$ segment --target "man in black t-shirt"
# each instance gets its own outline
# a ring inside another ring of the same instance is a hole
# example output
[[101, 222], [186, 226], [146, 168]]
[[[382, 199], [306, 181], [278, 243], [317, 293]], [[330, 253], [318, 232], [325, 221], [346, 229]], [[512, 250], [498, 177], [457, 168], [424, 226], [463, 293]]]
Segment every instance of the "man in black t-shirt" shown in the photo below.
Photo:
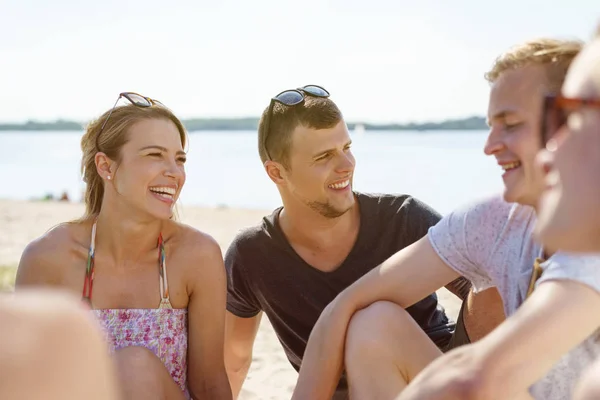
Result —
[[[225, 359], [234, 397], [238, 395], [251, 363], [252, 348], [262, 313], [266, 312], [293, 368], [299, 369], [310, 332], [324, 308], [344, 289], [395, 253], [426, 235], [428, 228], [440, 221], [440, 215], [427, 205], [408, 195], [369, 195], [353, 191], [352, 184], [355, 160], [350, 150], [351, 140], [341, 113], [324, 89], [317, 86], [307, 86], [297, 90], [284, 91], [274, 98], [263, 114], [259, 126], [259, 154], [269, 178], [277, 185], [283, 204], [256, 226], [243, 230], [233, 241], [226, 253], [225, 260], [228, 276], [228, 292], [225, 343]], [[428, 336], [443, 350], [470, 342], [460, 316], [457, 326], [448, 319], [433, 293], [406, 309]], [[469, 282], [460, 278], [447, 287], [463, 300], [469, 290]], [[343, 377], [338, 386], [336, 398], [345, 398], [347, 387]]]

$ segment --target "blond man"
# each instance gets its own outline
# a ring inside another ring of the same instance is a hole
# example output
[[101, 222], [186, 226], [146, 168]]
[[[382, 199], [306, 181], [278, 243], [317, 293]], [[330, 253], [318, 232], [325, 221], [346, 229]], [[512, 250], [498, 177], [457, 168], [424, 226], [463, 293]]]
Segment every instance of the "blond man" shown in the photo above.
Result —
[[[488, 113], [490, 132], [484, 151], [495, 158], [503, 171], [504, 193], [457, 210], [446, 216], [419, 241], [398, 252], [344, 291], [324, 310], [310, 336], [293, 399], [327, 399], [344, 366], [348, 379], [351, 398], [362, 399], [469, 399], [507, 399], [532, 398], [550, 400], [568, 398], [582, 367], [588, 364], [599, 351], [598, 346], [588, 343], [569, 352], [557, 345], [566, 355], [561, 362], [527, 350], [539, 329], [555, 329], [545, 307], [537, 314], [529, 307], [518, 310], [529, 294], [536, 258], [549, 256], [533, 238], [537, 204], [542, 188], [542, 180], [533, 161], [542, 144], [539, 134], [542, 94], [559, 91], [569, 66], [581, 47], [581, 42], [541, 39], [516, 46], [500, 56], [486, 76], [491, 85]], [[444, 355], [419, 331], [405, 309], [428, 293], [436, 290], [461, 275], [470, 280], [476, 292], [495, 286], [501, 295], [508, 320], [477, 343], [455, 349]], [[570, 261], [566, 256], [556, 254], [543, 265], [547, 269], [537, 285], [545, 287], [532, 295], [528, 305], [536, 308], [553, 287], [554, 274]]]

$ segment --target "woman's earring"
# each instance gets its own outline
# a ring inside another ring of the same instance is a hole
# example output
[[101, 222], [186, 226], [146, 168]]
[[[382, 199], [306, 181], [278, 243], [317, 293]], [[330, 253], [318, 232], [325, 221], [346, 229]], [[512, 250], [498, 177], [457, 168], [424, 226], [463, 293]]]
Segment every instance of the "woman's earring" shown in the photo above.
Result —
[[107, 177], [107, 180], [111, 180], [111, 176], [109, 174]]

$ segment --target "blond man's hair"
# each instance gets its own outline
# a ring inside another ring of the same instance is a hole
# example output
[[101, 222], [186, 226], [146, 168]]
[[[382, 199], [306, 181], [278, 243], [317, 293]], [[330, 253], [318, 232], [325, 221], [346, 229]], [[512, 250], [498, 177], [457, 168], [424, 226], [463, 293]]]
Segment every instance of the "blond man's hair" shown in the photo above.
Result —
[[485, 74], [485, 78], [488, 82], [493, 83], [506, 71], [517, 69], [530, 65], [541, 65], [545, 66], [548, 81], [548, 85], [547, 89], [553, 92], [558, 92], [563, 84], [567, 71], [571, 63], [583, 47], [584, 42], [576, 40], [564, 40], [547, 38], [533, 40], [514, 46], [504, 53], [497, 57], [491, 69]]

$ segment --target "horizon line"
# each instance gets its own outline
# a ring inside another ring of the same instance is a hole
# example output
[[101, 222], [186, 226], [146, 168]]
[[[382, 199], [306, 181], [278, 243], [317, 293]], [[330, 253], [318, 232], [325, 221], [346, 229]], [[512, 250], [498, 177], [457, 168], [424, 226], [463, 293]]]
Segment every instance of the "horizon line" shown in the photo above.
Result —
[[[403, 122], [395, 121], [386, 122], [382, 121], [377, 122], [357, 119], [353, 120], [345, 119], [347, 123], [351, 124], [374, 125], [410, 125], [435, 124], [448, 122], [469, 120], [476, 119], [486, 119], [485, 116], [478, 114], [473, 114], [466, 116], [441, 119], [424, 120], [420, 121], [416, 120]], [[95, 118], [84, 120], [72, 119], [59, 117], [54, 119], [46, 119], [28, 118], [24, 120], [16, 121], [0, 120], [0, 125], [26, 125], [31, 123], [42, 124], [51, 124], [61, 122], [87, 124]], [[254, 116], [236, 116], [232, 117], [192, 117], [182, 118], [178, 117], [182, 122], [187, 121], [225, 121], [260, 120], [260, 117]]]

